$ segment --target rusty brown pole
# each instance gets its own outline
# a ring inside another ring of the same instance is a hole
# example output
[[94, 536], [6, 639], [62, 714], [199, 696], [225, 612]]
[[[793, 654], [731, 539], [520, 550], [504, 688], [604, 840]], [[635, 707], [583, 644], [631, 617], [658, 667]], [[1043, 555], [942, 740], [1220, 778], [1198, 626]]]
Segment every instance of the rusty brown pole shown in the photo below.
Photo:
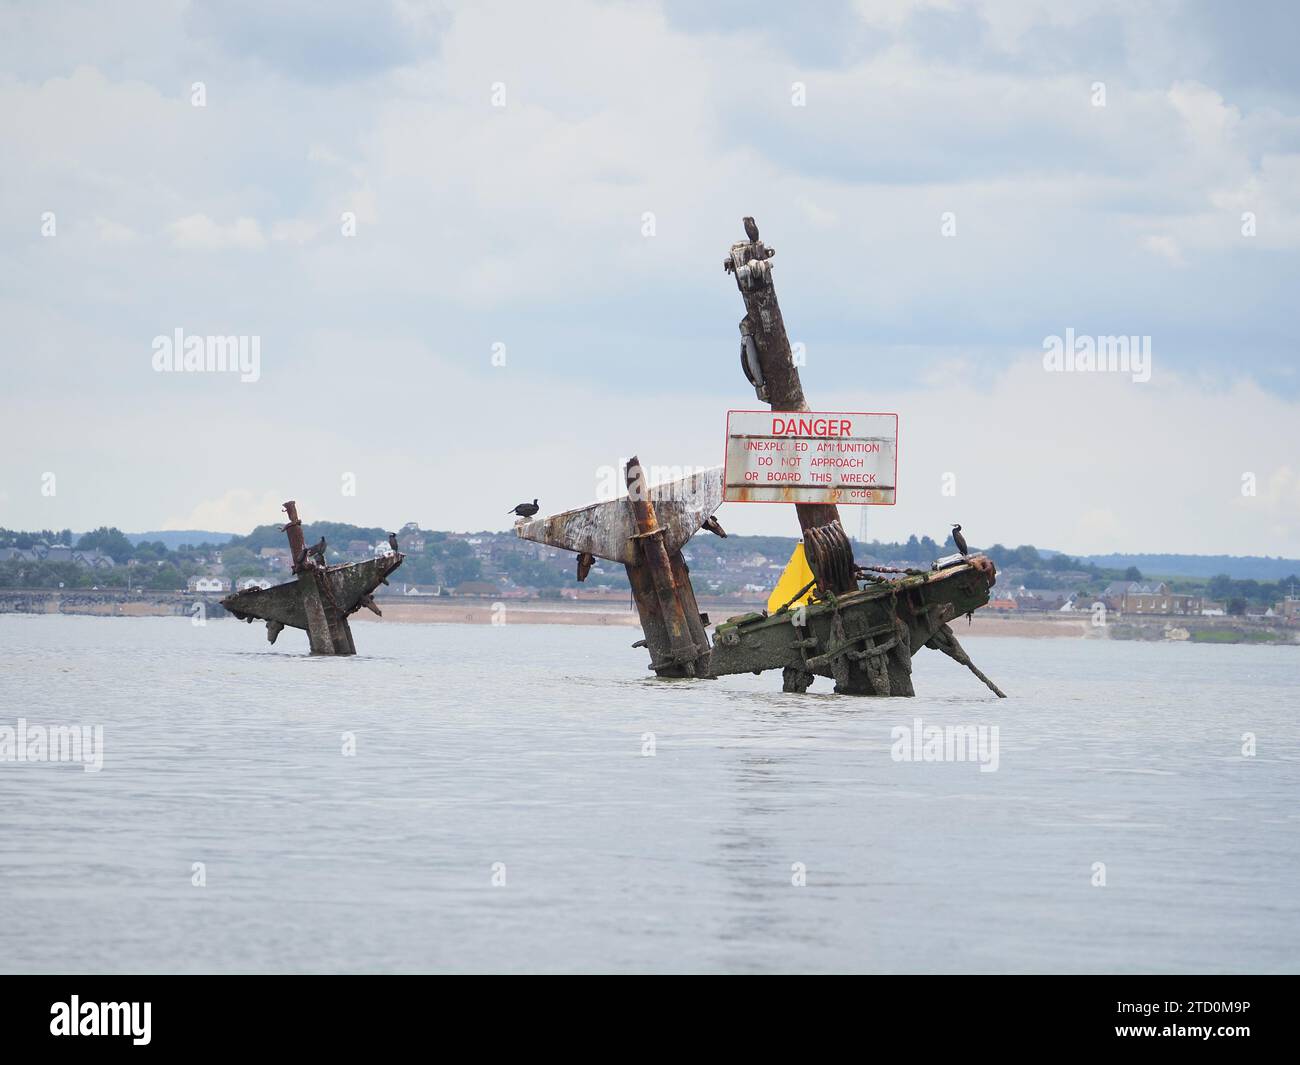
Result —
[[[747, 239], [733, 244], [723, 269], [734, 275], [747, 312], [740, 324], [742, 366], [761, 400], [767, 402], [773, 411], [805, 411], [809, 409], [791, 348], [774, 287], [771, 260], [776, 251], [763, 245], [755, 219], [746, 216], [743, 221]], [[806, 557], [822, 592], [841, 593], [857, 589], [851, 542], [843, 530], [836, 504], [796, 503], [796, 510], [803, 536]], [[872, 691], [868, 675], [861, 665], [853, 664], [844, 678], [837, 677], [837, 691], [860, 693]], [[791, 679], [787, 673], [786, 690], [806, 690], [808, 684], [801, 675]]]
[[297, 573], [299, 568], [299, 561], [303, 556], [305, 549], [305, 538], [296, 507], [296, 501], [291, 500], [284, 503], [283, 507], [289, 519], [288, 523], [284, 528], [289, 542], [291, 557], [292, 572]]
[[[743, 222], [749, 239], [732, 245], [730, 256], [724, 263], [724, 268], [735, 276], [746, 310], [746, 317], [741, 321], [742, 352], [751, 345], [761, 371], [761, 387], [756, 383], [760, 396], [775, 411], [805, 411], [809, 409], [802, 387], [798, 369], [794, 364], [791, 348], [773, 284], [770, 260], [776, 251], [762, 244], [754, 218], [746, 217]], [[795, 503], [801, 530], [827, 525], [839, 520], [838, 508], [833, 504]]]
[[635, 455], [627, 464], [626, 475], [630, 503], [637, 528], [637, 535], [644, 567], [650, 578], [669, 641], [669, 648], [674, 664], [679, 665], [686, 676], [696, 676], [696, 663], [700, 655], [683, 607], [671, 563], [639, 460]]
[[698, 669], [697, 674], [704, 675], [708, 673], [704, 663], [698, 660], [707, 658], [711, 651], [711, 647], [706, 628], [706, 617], [700, 611], [689, 576], [689, 569], [679, 548], [670, 555], [670, 563], [674, 582], [691, 637], [696, 649]]
[[299, 588], [306, 619], [311, 653], [322, 655], [355, 653], [346, 619], [337, 617], [331, 618], [331, 611], [323, 596], [321, 583], [315, 570], [305, 557], [305, 538], [295, 502], [291, 500], [282, 505], [290, 521], [284, 528], [288, 538], [293, 561], [293, 572], [297, 575]]

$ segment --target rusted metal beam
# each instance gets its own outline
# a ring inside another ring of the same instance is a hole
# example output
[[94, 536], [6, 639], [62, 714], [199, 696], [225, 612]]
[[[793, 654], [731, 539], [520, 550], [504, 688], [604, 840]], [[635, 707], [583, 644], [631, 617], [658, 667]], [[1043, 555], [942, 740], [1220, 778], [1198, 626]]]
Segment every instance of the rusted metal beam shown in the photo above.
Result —
[[[283, 529], [287, 536], [291, 553], [292, 571], [298, 578], [298, 587], [305, 615], [311, 653], [315, 655], [326, 655], [350, 652], [337, 650], [340, 639], [337, 624], [332, 624], [327, 612], [327, 606], [315, 569], [309, 564], [302, 525], [296, 506], [296, 501], [291, 500], [284, 503], [283, 507], [289, 520]], [[348, 626], [345, 619], [342, 624]]]
[[959, 642], [948, 624], [943, 624], [934, 633], [930, 640], [924, 646], [939, 650], [967, 668], [999, 698], [1007, 698], [1006, 694], [974, 664]]
[[[742, 368], [759, 398], [776, 411], [804, 411], [809, 410], [774, 287], [771, 261], [776, 251], [763, 244], [755, 219], [746, 216], [743, 221], [747, 239], [733, 244], [723, 269], [734, 275], [747, 313], [740, 323]], [[856, 593], [857, 586], [851, 542], [843, 529], [836, 504], [795, 503], [796, 512], [803, 535], [805, 553], [822, 597]], [[889, 682], [879, 661], [866, 668], [869, 657], [864, 649], [851, 658], [843, 655], [835, 660], [836, 691], [851, 694], [888, 693]], [[786, 690], [807, 690], [806, 668], [786, 675]], [[843, 621], [836, 612], [831, 636], [839, 645], [848, 646]]]
[[[635, 523], [625, 497], [619, 497], [556, 514], [517, 521], [514, 529], [518, 537], [627, 565], [637, 563], [638, 557], [635, 547]], [[670, 554], [686, 543], [698, 529], [707, 524], [723, 499], [722, 470], [720, 466], [650, 486], [647, 495], [652, 502]]]
[[[735, 276], [746, 310], [745, 318], [740, 323], [742, 368], [755, 387], [758, 397], [776, 411], [805, 411], [809, 409], [802, 387], [773, 283], [771, 260], [776, 250], [766, 247], [760, 239], [757, 225], [752, 217], [745, 217], [744, 223], [748, 239], [732, 245], [729, 257], [724, 262], [724, 269]], [[798, 519], [802, 530], [829, 525], [840, 520], [838, 509], [834, 504], [795, 503]]]
[[288, 523], [281, 529], [287, 534], [291, 557], [292, 573], [298, 573], [305, 557], [306, 546], [302, 525], [297, 512], [296, 501], [291, 500], [284, 503], [283, 507], [289, 519]]
[[707, 618], [699, 609], [689, 576], [689, 569], [680, 550], [672, 552], [669, 556], [674, 584], [677, 590], [690, 635], [696, 650], [696, 663], [703, 663], [697, 671], [702, 676], [708, 672], [705, 667], [712, 648], [707, 633]]
[[[664, 530], [659, 526], [654, 503], [650, 496], [644, 473], [638, 458], [634, 456], [627, 464], [625, 473], [630, 507], [636, 524], [641, 564], [648, 573], [667, 635], [672, 664], [680, 667], [687, 676], [697, 676], [697, 661], [701, 656], [693, 636], [664, 537]], [[685, 577], [683, 561], [680, 570]]]
[[[517, 536], [578, 553], [578, 580], [583, 580], [596, 557], [624, 564], [644, 635], [636, 645], [649, 649], [652, 669], [661, 677], [706, 676], [711, 645], [692, 588], [681, 548], [700, 527], [708, 527], [725, 536], [712, 516], [722, 500], [722, 468], [716, 467], [647, 487], [644, 467], [635, 459], [625, 473], [629, 486], [629, 495], [553, 515], [515, 522]], [[652, 544], [647, 552], [647, 538], [656, 540], [668, 560], [665, 568], [656, 569], [645, 561], [648, 553], [659, 565], [663, 556]], [[652, 531], [647, 523], [652, 514], [655, 527]], [[636, 508], [641, 505], [641, 520]]]
[[674, 660], [673, 651], [668, 629], [650, 572], [645, 566], [639, 564], [625, 564], [625, 569], [632, 592], [633, 602], [637, 609], [644, 637], [635, 643], [633, 647], [645, 647], [650, 655], [650, 667], [661, 677], [679, 678], [688, 676], [685, 667]]
[[[773, 284], [771, 260], [776, 251], [764, 245], [753, 217], [744, 218], [747, 240], [733, 244], [723, 267], [735, 276], [747, 313], [740, 323], [742, 368], [761, 399], [776, 411], [804, 411], [809, 410]], [[805, 551], [821, 592], [838, 594], [856, 590], [852, 546], [841, 525], [838, 507], [833, 504], [795, 503], [796, 512], [804, 538]]]

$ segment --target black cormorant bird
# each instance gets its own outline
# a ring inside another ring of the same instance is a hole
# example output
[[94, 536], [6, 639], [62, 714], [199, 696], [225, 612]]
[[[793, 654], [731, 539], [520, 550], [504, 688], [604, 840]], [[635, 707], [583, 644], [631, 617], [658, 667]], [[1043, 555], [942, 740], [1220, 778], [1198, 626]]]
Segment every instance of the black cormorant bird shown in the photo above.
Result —
[[400, 553], [400, 550], [396, 534], [390, 531], [387, 538], [390, 546], [394, 553]]
[[522, 503], [513, 508], [508, 514], [513, 514], [525, 518], [531, 517], [539, 512], [538, 500], [535, 498], [531, 504], [527, 503]]
[[962, 527], [960, 524], [953, 524], [952, 529], [952, 537], [958, 550], [963, 557], [969, 556], [969, 549], [967, 543], [961, 531]]

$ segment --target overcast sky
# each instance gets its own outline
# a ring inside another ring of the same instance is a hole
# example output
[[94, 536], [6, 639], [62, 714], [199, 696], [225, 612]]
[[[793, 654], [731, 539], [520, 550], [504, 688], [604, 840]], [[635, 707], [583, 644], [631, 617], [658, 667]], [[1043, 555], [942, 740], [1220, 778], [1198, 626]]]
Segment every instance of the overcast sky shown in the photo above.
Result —
[[[0, 231], [0, 309], [6, 326], [0, 404], [0, 526], [249, 529], [295, 497], [305, 518], [457, 529], [508, 528], [507, 508], [538, 495], [546, 512], [585, 503], [633, 451], [652, 467], [720, 464], [726, 409], [756, 405], [737, 363], [740, 295], [720, 264], [750, 213], [777, 252], [774, 277], [790, 336], [805, 347], [804, 388], [814, 409], [899, 412], [902, 438], [898, 506], [870, 508], [869, 536], [887, 539], [964, 524], [972, 544], [1028, 542], [1073, 552], [1166, 551], [1300, 555], [1300, 390], [1296, 336], [1300, 249], [1300, 20], [1292, 3], [1073, 2], [651, 3], [270, 3], [5, 4], [0, 10]], [[261, 378], [154, 371], [154, 337], [174, 333], [259, 337]], [[1152, 376], [1045, 371], [1044, 339], [1066, 333], [1151, 337]], [[724, 504], [720, 520], [734, 532], [796, 533], [791, 507]]]

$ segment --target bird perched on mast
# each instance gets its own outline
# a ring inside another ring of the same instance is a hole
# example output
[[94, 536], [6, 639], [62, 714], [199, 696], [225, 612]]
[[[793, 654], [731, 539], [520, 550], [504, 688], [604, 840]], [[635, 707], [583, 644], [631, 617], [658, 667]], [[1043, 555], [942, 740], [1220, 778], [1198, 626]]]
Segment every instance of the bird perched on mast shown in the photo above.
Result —
[[959, 552], [963, 557], [968, 557], [969, 551], [967, 542], [962, 534], [962, 526], [959, 524], [952, 524], [952, 537]]
[[317, 544], [311, 546], [306, 548], [304, 554], [304, 560], [308, 557], [314, 557], [321, 568], [327, 566], [326, 555], [326, 539], [322, 535]]
[[513, 514], [519, 517], [526, 518], [531, 517], [539, 512], [538, 500], [535, 498], [531, 504], [527, 503], [521, 503], [514, 507], [508, 514]]

